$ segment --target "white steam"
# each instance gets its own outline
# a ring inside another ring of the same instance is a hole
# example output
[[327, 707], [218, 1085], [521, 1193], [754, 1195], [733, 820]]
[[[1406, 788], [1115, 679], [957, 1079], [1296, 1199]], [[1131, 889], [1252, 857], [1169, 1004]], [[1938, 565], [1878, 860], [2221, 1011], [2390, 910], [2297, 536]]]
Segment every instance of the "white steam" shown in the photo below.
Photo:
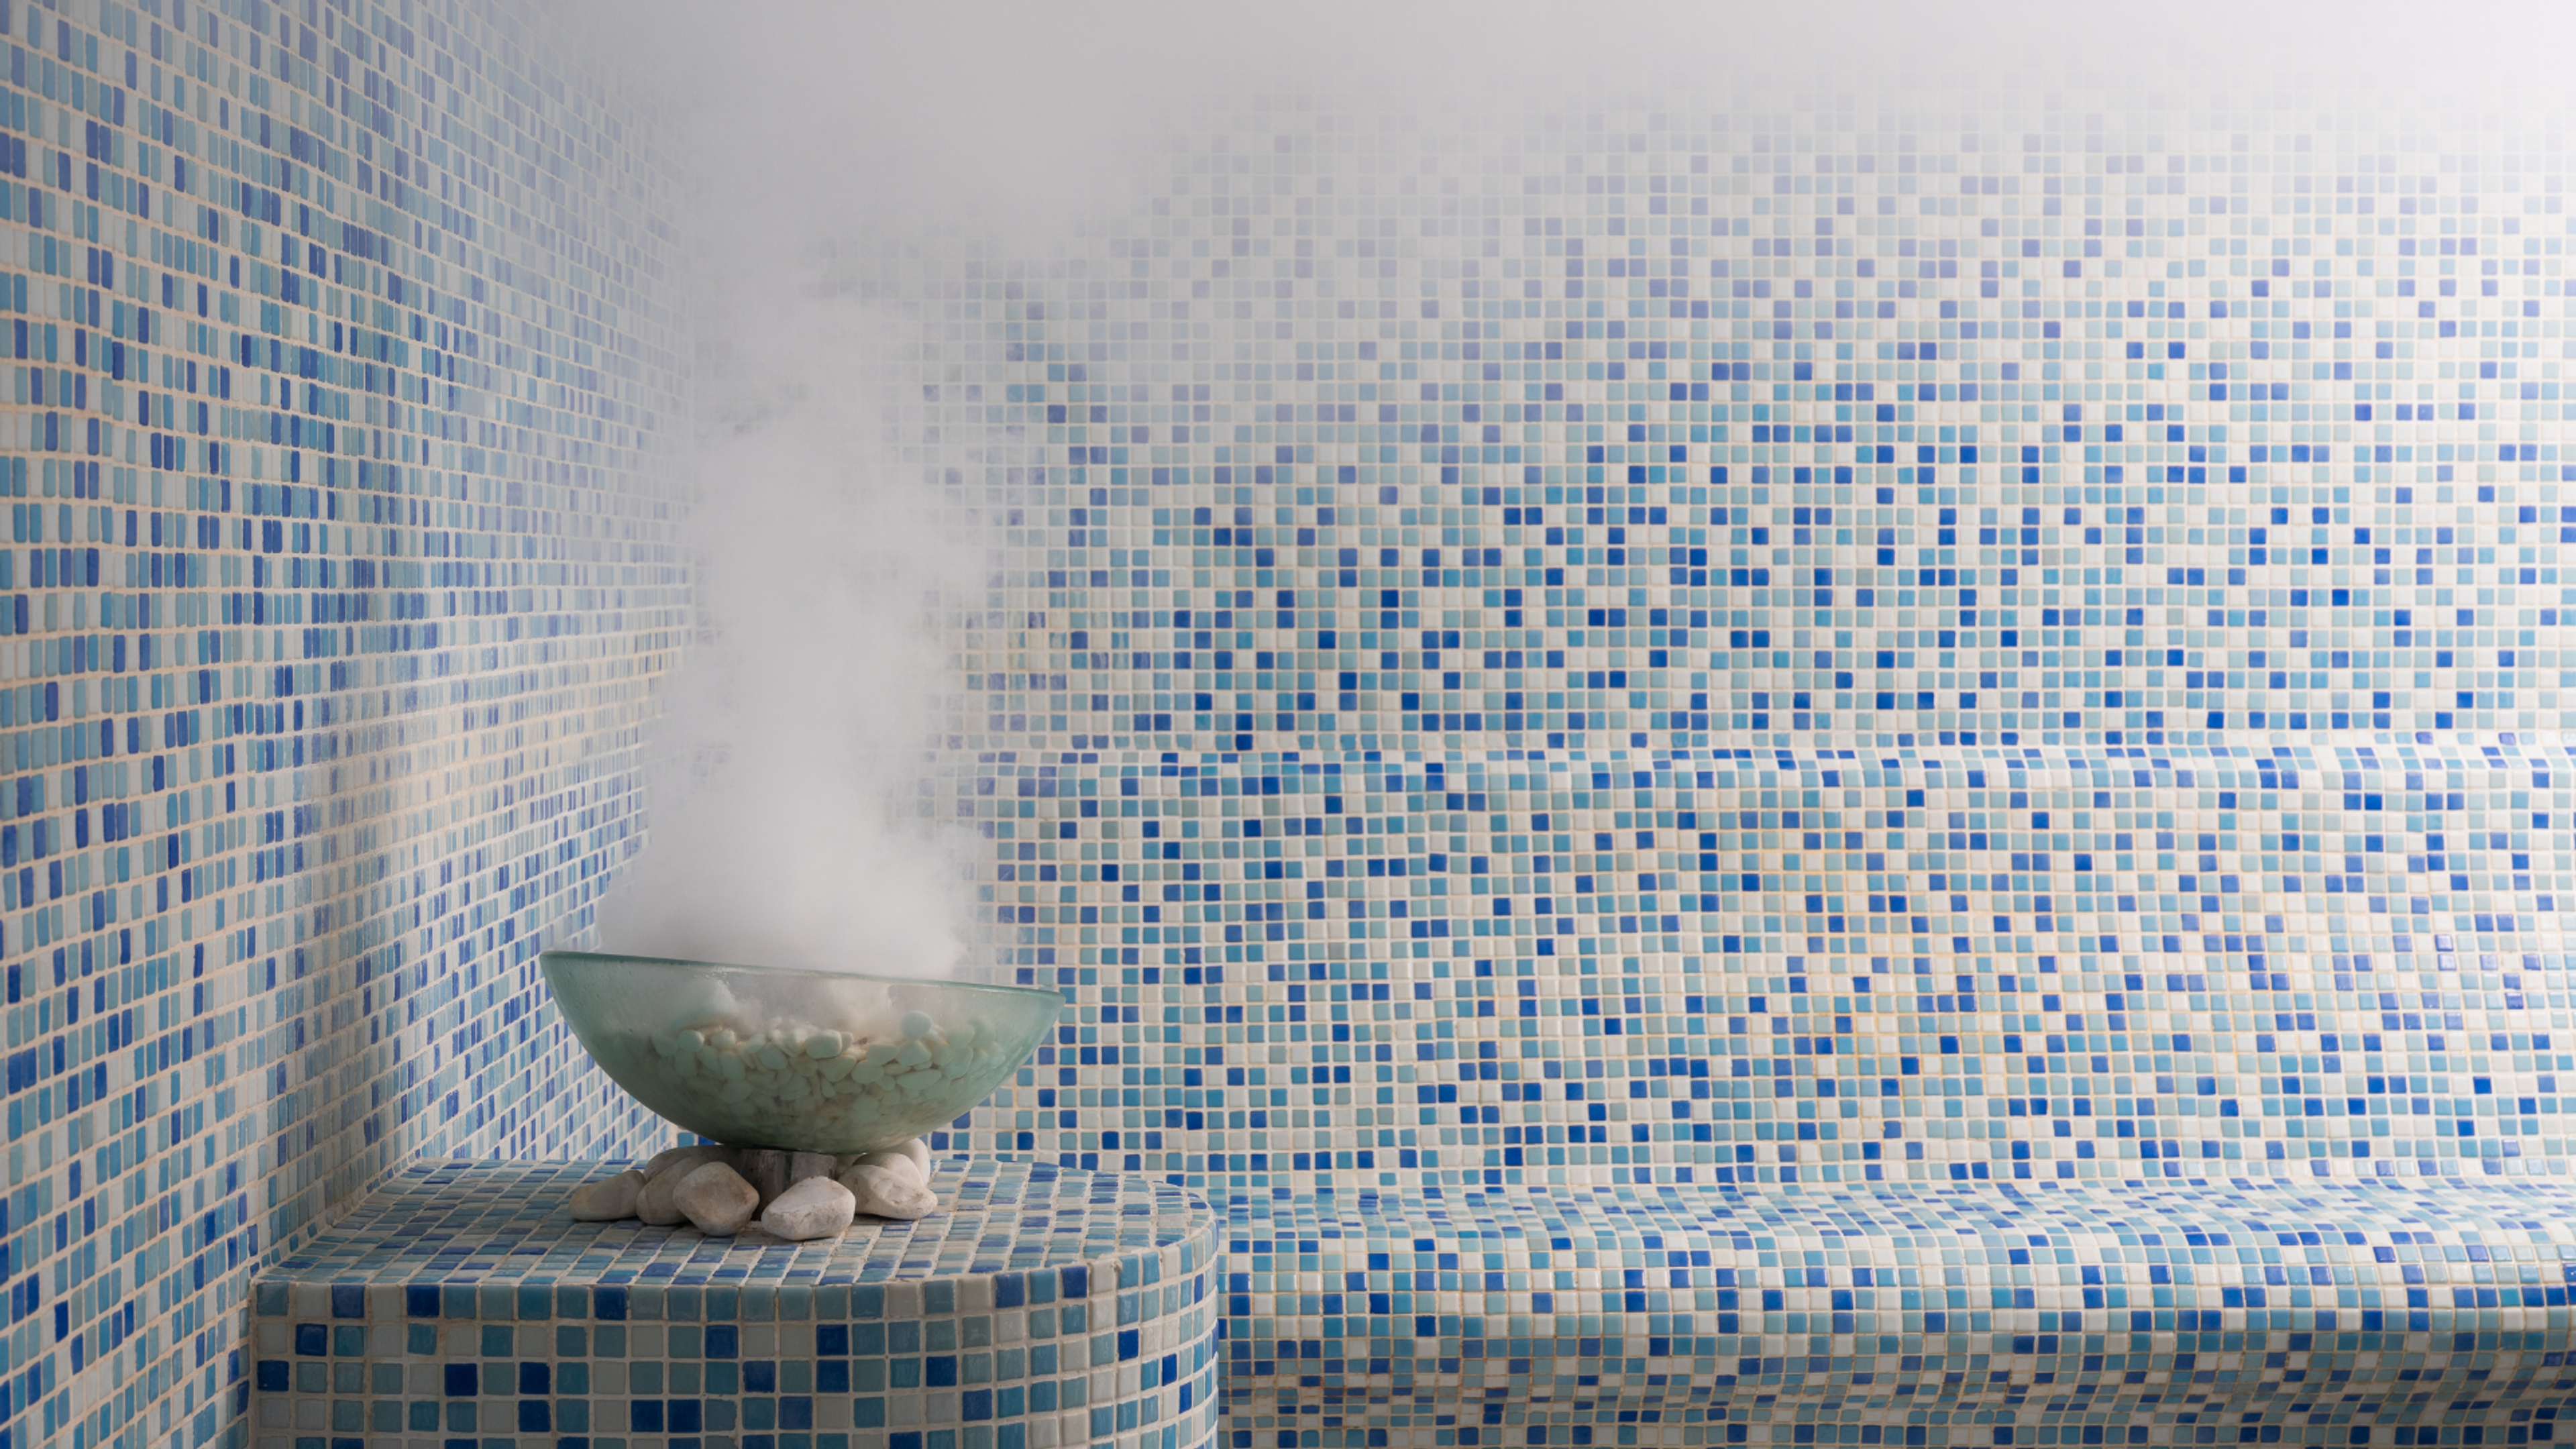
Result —
[[1927, 137], [1975, 129], [1978, 110], [2115, 111], [2215, 128], [2313, 87], [2321, 104], [2476, 106], [2546, 96], [2565, 16], [2525, 5], [2483, 12], [2479, 26], [2435, 27], [2393, 6], [1752, 5], [1711, 0], [1605, 8], [1505, 3], [867, 6], [804, 0], [567, 0], [669, 101], [696, 230], [701, 489], [688, 528], [702, 624], [651, 740], [650, 846], [599, 913], [607, 943], [634, 952], [920, 975], [957, 964], [969, 928], [955, 843], [922, 808], [946, 671], [932, 616], [974, 593], [976, 559], [950, 542], [925, 476], [952, 465], [978, 489], [984, 438], [904, 439], [903, 408], [944, 375], [921, 352], [964, 254], [1041, 259], [1086, 216], [1133, 215], [1137, 196], [1168, 189], [1173, 140], [1262, 102], [1336, 113], [1357, 175], [1340, 206], [1374, 206], [1375, 148], [1438, 132], [1503, 144], [1631, 105], [1702, 117], [1808, 108], [1844, 129], [1878, 130], [1885, 115], [1918, 115]]
[[833, 286], [828, 254], [780, 257], [774, 297], [752, 288], [708, 300], [762, 317], [758, 329], [718, 332], [702, 355], [700, 490], [690, 527], [702, 632], [672, 683], [649, 743], [651, 844], [600, 913], [607, 944], [636, 953], [900, 975], [943, 974], [964, 951], [954, 904], [954, 860], [925, 794], [942, 673], [931, 624], [950, 582], [920, 463], [887, 445], [896, 359], [886, 341], [910, 325]]

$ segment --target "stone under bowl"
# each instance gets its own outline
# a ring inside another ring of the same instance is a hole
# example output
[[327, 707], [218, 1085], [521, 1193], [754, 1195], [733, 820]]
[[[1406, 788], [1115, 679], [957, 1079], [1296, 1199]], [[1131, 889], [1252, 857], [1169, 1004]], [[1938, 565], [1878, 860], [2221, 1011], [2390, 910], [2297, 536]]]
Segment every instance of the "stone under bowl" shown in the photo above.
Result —
[[540, 964], [565, 1020], [593, 1059], [637, 1101], [683, 1129], [719, 1143], [846, 1156], [881, 1150], [946, 1125], [981, 1101], [1024, 1061], [1060, 1013], [1064, 1001], [1056, 991], [554, 950]]

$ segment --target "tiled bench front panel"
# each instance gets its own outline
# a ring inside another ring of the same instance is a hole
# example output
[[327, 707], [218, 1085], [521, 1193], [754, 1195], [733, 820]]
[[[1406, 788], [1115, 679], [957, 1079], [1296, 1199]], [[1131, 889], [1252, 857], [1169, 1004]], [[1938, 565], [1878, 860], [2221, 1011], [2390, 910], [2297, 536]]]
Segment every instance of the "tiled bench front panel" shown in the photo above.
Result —
[[1200, 1449], [1217, 1430], [1219, 1317], [1211, 1266], [1217, 1240], [1213, 1215], [1178, 1188], [1023, 1164], [943, 1165], [935, 1181], [949, 1205], [920, 1224], [862, 1222], [838, 1242], [783, 1244], [752, 1229], [731, 1241], [633, 1224], [574, 1224], [562, 1214], [562, 1194], [602, 1168], [588, 1164], [425, 1164], [260, 1280], [254, 1321], [255, 1431], [264, 1449], [322, 1449], [336, 1439], [392, 1447], [498, 1437], [649, 1449], [1037, 1449], [1088, 1443], [1131, 1449]]

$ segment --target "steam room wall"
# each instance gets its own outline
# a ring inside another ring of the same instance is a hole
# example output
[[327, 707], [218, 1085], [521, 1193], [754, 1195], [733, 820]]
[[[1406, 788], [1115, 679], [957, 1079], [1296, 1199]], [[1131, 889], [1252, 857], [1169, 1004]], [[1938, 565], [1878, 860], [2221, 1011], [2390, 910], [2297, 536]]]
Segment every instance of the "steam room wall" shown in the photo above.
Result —
[[581, 931], [603, 874], [635, 844], [638, 732], [688, 616], [688, 582], [672, 544], [682, 504], [664, 446], [686, 410], [681, 284], [651, 106], [589, 59], [541, 5], [12, 1], [1, 5], [0, 184], [0, 467], [12, 531], [0, 556], [0, 944], [7, 989], [7, 1333], [0, 1341], [0, 1420], [16, 1442], [203, 1441], [235, 1422], [244, 1289], [255, 1260], [410, 1156], [614, 1154], [659, 1130], [614, 1096], [538, 1003], [537, 943]]

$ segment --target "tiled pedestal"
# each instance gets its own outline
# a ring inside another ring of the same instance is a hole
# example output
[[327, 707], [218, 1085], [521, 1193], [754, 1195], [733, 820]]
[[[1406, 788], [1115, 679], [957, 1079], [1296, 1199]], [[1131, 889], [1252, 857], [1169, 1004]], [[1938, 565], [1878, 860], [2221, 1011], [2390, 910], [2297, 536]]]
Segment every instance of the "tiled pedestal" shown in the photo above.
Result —
[[252, 1429], [260, 1449], [497, 1449], [504, 1445], [611, 1449], [1199, 1449], [1217, 1434], [1218, 1221], [1195, 1195], [1141, 1179], [1026, 1164], [954, 1160], [938, 1164], [943, 1211], [914, 1224], [862, 1222], [835, 1243], [786, 1244], [752, 1229], [727, 1241], [685, 1229], [571, 1222], [561, 1205], [571, 1187], [604, 1171], [599, 1164], [446, 1162], [413, 1168], [256, 1284]]

